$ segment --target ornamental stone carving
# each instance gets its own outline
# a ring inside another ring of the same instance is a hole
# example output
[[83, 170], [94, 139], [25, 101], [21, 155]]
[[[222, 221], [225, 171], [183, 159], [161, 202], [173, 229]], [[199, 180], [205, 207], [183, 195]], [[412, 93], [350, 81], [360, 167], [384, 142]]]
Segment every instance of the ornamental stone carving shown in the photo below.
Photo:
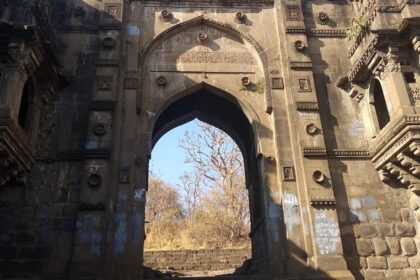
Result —
[[105, 123], [99, 123], [95, 125], [93, 129], [93, 132], [95, 135], [100, 137], [106, 135], [107, 132], [107, 128]]
[[167, 81], [165, 77], [161, 76], [160, 76], [156, 79], [156, 83], [160, 86], [162, 87], [166, 85], [167, 83]]
[[418, 53], [420, 53], [420, 35], [414, 35], [413, 37], [412, 35], [412, 39], [413, 49]]
[[312, 177], [315, 182], [320, 184], [324, 182], [325, 180], [325, 176], [321, 171], [317, 170], [318, 171], [314, 171]]
[[173, 19], [173, 14], [167, 10], [162, 10], [160, 14], [160, 16], [161, 20], [165, 22], [169, 21]]
[[313, 136], [319, 133], [319, 129], [315, 124], [311, 123], [305, 126], [305, 129], [308, 134]]
[[327, 13], [323, 12], [320, 12], [318, 15], [319, 22], [322, 24], [328, 24], [330, 20], [330, 19]]
[[116, 43], [114, 38], [108, 36], [102, 39], [102, 45], [104, 48], [109, 50], [114, 48], [115, 44]]
[[111, 90], [112, 88], [113, 80], [113, 76], [109, 75], [100, 75], [102, 76], [97, 76], [97, 89], [100, 90]]
[[241, 12], [237, 12], [235, 15], [235, 21], [239, 23], [243, 23], [246, 22], [247, 18], [246, 14]]
[[95, 173], [90, 173], [88, 176], [87, 181], [88, 185], [93, 188], [97, 188], [101, 186], [102, 180], [101, 176], [99, 174]]
[[296, 49], [297, 50], [301, 52], [302, 51], [306, 48], [306, 44], [302, 41], [300, 40], [296, 40], [294, 44]]
[[197, 37], [197, 42], [202, 45], [206, 44], [208, 41], [208, 35], [206, 33], [202, 33], [202, 32], [198, 34]]
[[250, 78], [248, 77], [243, 77], [241, 80], [243, 86], [246, 87], [250, 87], [252, 83]]
[[105, 3], [105, 11], [109, 16], [113, 17], [118, 20], [121, 19], [122, 14], [122, 10], [121, 3]]

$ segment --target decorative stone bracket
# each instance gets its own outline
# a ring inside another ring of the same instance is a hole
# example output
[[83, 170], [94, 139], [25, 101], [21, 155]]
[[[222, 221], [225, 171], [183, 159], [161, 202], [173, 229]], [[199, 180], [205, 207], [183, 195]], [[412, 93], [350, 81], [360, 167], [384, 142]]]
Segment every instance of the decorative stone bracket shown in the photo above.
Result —
[[25, 179], [26, 173], [32, 169], [34, 162], [33, 149], [29, 139], [25, 132], [19, 127], [18, 127], [6, 112], [0, 112], [0, 187], [12, 184], [21, 184], [25, 183]]
[[[34, 77], [37, 81], [37, 87], [35, 91], [36, 98], [44, 103], [48, 103], [56, 90], [64, 81], [58, 70], [59, 64], [56, 56], [55, 39], [54, 31], [48, 21], [48, 17], [45, 13], [47, 8], [42, 1], [36, 1], [32, 7], [32, 14], [35, 25], [25, 26], [14, 25], [8, 22], [0, 21], [0, 31], [1, 35], [0, 46], [0, 57], [3, 62], [0, 70], [10, 72], [10, 75], [17, 75], [24, 79], [28, 76]], [[18, 125], [16, 120], [12, 118], [11, 112], [16, 111], [13, 104], [3, 104], [0, 114], [0, 187], [8, 185], [24, 184], [26, 175], [32, 168], [34, 164], [34, 149], [31, 140], [23, 129]], [[5, 92], [5, 86], [0, 89], [0, 94], [6, 96], [14, 91]], [[10, 86], [18, 86], [15, 84], [10, 84]], [[31, 133], [39, 133], [35, 131]]]
[[[376, 143], [372, 148], [372, 160], [379, 173], [380, 180], [384, 183], [407, 188], [411, 193], [410, 201], [411, 209], [415, 212], [420, 206], [420, 116], [405, 116], [390, 129], [388, 133], [379, 138]], [[418, 214], [416, 211], [416, 218]]]
[[336, 205], [336, 199], [333, 197], [313, 197], [315, 198], [311, 198], [310, 203], [311, 206], [328, 206], [332, 207]]

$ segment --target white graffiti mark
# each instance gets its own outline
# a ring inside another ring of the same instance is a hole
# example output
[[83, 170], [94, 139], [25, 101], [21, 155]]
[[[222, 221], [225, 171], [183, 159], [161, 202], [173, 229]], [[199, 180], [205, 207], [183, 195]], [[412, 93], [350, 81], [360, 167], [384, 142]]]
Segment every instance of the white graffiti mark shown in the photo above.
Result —
[[339, 227], [338, 223], [332, 218], [327, 216], [323, 210], [319, 210], [319, 211], [315, 213], [315, 242], [321, 255], [333, 254], [336, 253], [337, 246], [341, 241]]
[[136, 189], [134, 192], [134, 200], [137, 201], [144, 201], [144, 197], [146, 190], [144, 189]]
[[284, 219], [287, 226], [287, 230], [288, 232], [292, 232], [293, 230], [293, 226], [302, 224], [301, 223], [300, 216], [298, 212], [298, 200], [295, 194], [286, 192], [284, 194]]
[[284, 197], [285, 197], [284, 200], [285, 204], [288, 204], [297, 205], [297, 198], [294, 194], [285, 192]]

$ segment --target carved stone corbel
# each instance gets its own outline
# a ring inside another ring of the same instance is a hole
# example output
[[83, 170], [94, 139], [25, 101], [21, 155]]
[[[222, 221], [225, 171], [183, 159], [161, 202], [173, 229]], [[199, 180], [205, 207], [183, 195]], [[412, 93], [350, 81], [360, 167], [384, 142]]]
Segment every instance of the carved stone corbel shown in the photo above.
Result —
[[[378, 171], [380, 180], [384, 183], [395, 186], [408, 188], [410, 196], [410, 206], [413, 201], [419, 202], [420, 196], [420, 144], [418, 125], [420, 125], [420, 119], [416, 116], [405, 116], [390, 129], [389, 133], [376, 140], [377, 141], [371, 150], [373, 163]], [[418, 208], [411, 207], [415, 213], [416, 217], [420, 215]], [[406, 127], [405, 131], [400, 130], [401, 127]]]
[[412, 45], [413, 43], [413, 48], [416, 52], [420, 54], [420, 34], [416, 34], [418, 35], [413, 35], [411, 39]]

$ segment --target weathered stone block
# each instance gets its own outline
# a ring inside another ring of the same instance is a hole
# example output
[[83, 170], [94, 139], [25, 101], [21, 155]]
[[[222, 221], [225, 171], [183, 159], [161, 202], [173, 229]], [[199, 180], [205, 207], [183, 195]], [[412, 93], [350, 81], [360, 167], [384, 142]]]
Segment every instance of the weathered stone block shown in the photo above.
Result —
[[30, 245], [34, 243], [35, 242], [35, 238], [34, 234], [26, 232], [20, 232], [15, 235], [15, 240], [17, 244], [22, 245]]
[[402, 208], [401, 211], [401, 217], [403, 222], [410, 222], [410, 218], [411, 214], [410, 216], [411, 211], [407, 208]]
[[382, 222], [387, 223], [393, 223], [401, 221], [400, 214], [396, 209], [388, 209], [382, 208], [381, 210], [380, 208]]
[[386, 280], [397, 280], [401, 279], [402, 274], [402, 270], [389, 270], [385, 272]]
[[378, 209], [368, 209], [367, 212], [369, 219], [370, 222], [380, 222], [381, 220], [380, 213]]
[[16, 247], [6, 246], [0, 246], [0, 259], [5, 260], [11, 260], [16, 258], [17, 250], [17, 248]]
[[8, 232], [0, 232], [0, 244], [7, 245], [12, 243], [13, 241], [13, 234]]
[[420, 256], [414, 256], [410, 258], [409, 259], [409, 263], [411, 267], [416, 268], [420, 268]]
[[385, 255], [388, 251], [388, 247], [385, 240], [380, 238], [374, 238], [372, 241], [374, 246], [375, 254], [381, 256]]
[[359, 229], [361, 237], [370, 238], [368, 237], [373, 237], [377, 236], [377, 231], [375, 225], [371, 224], [361, 224], [360, 226], [359, 224]]
[[399, 256], [391, 256], [389, 257], [388, 258], [388, 265], [390, 269], [403, 269], [408, 267], [408, 264], [407, 257]]
[[389, 224], [384, 223], [377, 225], [378, 236], [383, 237], [389, 237], [394, 236], [394, 224]]
[[71, 204], [63, 206], [62, 211], [61, 213], [62, 217], [75, 217], [77, 213], [78, 208], [78, 204]]
[[387, 267], [388, 267], [386, 258], [382, 256], [371, 256], [367, 258], [368, 269], [387, 269]]
[[414, 236], [416, 232], [414, 227], [412, 224], [406, 223], [397, 223], [395, 227], [396, 233], [397, 236], [406, 237], [412, 237]]
[[350, 199], [350, 205], [351, 209], [355, 210], [363, 208], [362, 207], [361, 200], [359, 198], [355, 197]]
[[350, 214], [350, 220], [352, 223], [356, 223], [367, 222], [368, 220], [365, 209], [364, 211], [363, 209], [360, 210], [352, 210]]
[[373, 252], [373, 247], [370, 240], [368, 239], [357, 239], [356, 244], [357, 242], [357, 247], [359, 255], [362, 256], [370, 256]]
[[1, 273], [5, 274], [9, 274], [16, 273], [20, 272], [19, 265], [19, 263], [14, 261], [4, 261], [6, 262], [0, 261], [0, 269]]
[[37, 260], [45, 258], [47, 258], [49, 254], [49, 252], [48, 248], [42, 247], [24, 247], [19, 249], [18, 258], [20, 259]]
[[367, 269], [367, 261], [366, 257], [360, 257], [359, 264], [360, 264], [360, 268], [363, 269]]
[[44, 262], [38, 261], [28, 261], [26, 262], [21, 262], [19, 267], [20, 273], [38, 273], [41, 271], [44, 264]]
[[[406, 280], [418, 280], [417, 272], [416, 269], [404, 269], [403, 272], [403, 279]], [[402, 277], [398, 278], [401, 279], [401, 278]]]
[[13, 226], [13, 229], [16, 231], [28, 231], [30, 228], [31, 223], [30, 223], [29, 219], [26, 221], [21, 221], [23, 220], [17, 221], [15, 222]]
[[408, 256], [412, 256], [416, 254], [417, 252], [416, 244], [412, 238], [402, 238], [401, 240], [401, 244], [403, 255]]
[[74, 218], [62, 218], [58, 219], [54, 219], [54, 227], [56, 230], [67, 231], [71, 231], [75, 230], [76, 226], [76, 219]]
[[400, 243], [398, 239], [399, 238], [387, 237], [386, 238], [386, 243], [387, 243], [389, 250], [390, 248], [390, 253], [393, 255], [400, 255], [401, 253], [401, 248]]
[[368, 195], [361, 198], [361, 200], [362, 206], [365, 208], [372, 208], [377, 207], [377, 203], [375, 197]]
[[365, 270], [365, 279], [368, 280], [381, 280], [385, 279], [385, 275], [383, 271], [377, 270]]

